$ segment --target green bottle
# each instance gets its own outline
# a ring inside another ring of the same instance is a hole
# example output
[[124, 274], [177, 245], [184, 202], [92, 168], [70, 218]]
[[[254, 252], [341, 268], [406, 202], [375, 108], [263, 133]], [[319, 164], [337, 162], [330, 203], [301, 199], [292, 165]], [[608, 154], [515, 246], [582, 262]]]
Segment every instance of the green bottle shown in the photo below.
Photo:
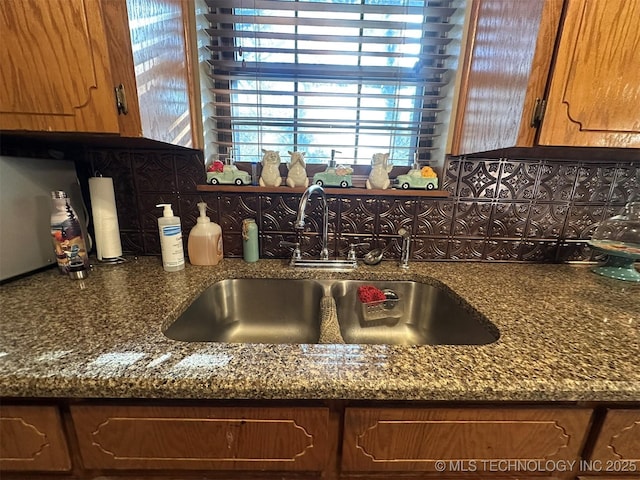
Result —
[[242, 225], [243, 251], [243, 257], [246, 262], [256, 262], [259, 258], [258, 235], [258, 228], [254, 219], [244, 219]]

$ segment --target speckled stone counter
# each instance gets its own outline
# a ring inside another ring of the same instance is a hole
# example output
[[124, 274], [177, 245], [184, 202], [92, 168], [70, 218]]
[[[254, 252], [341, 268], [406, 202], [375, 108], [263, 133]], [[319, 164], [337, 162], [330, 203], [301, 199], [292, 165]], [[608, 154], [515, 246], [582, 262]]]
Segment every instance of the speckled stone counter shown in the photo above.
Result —
[[[187, 267], [183, 272], [165, 273], [156, 257], [144, 257], [119, 266], [97, 266], [85, 281], [72, 281], [49, 270], [0, 286], [0, 397], [211, 399], [338, 399], [476, 401], [640, 401], [640, 286], [596, 276], [585, 265], [538, 265], [471, 263], [413, 263], [407, 272], [388, 261], [374, 267], [362, 266], [350, 273], [327, 273], [290, 269], [282, 260], [261, 260], [254, 264], [226, 258], [220, 267]], [[332, 344], [273, 345], [263, 344], [185, 343], [167, 339], [162, 332], [205, 287], [220, 279], [242, 277], [404, 279], [441, 283], [452, 289], [499, 328], [500, 339], [484, 346], [411, 346]]]

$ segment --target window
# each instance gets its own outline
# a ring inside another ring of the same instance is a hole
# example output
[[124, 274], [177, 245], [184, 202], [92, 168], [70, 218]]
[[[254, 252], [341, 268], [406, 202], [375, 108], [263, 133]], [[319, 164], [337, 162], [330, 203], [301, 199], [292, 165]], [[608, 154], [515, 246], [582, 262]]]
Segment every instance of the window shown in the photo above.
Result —
[[374, 152], [389, 152], [393, 164], [410, 165], [416, 154], [419, 161], [439, 161], [443, 158], [450, 113], [451, 93], [457, 62], [464, 14], [463, 0], [206, 0], [209, 41], [208, 73], [213, 103], [209, 125], [217, 153], [231, 155], [237, 161], [260, 161], [263, 149], [285, 152], [296, 150], [306, 152], [306, 161], [326, 163], [333, 148], [341, 153], [336, 156], [340, 163], [369, 164]]

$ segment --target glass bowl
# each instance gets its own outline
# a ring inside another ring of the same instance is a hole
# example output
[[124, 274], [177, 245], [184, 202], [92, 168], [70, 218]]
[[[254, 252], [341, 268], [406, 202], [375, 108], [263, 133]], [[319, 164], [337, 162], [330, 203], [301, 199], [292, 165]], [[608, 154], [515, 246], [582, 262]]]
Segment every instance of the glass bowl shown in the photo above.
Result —
[[634, 268], [634, 262], [640, 259], [640, 202], [631, 202], [626, 205], [621, 213], [602, 222], [598, 225], [589, 243], [595, 250], [607, 255], [605, 263], [593, 269], [595, 273], [615, 279], [636, 282], [640, 282], [640, 273]]

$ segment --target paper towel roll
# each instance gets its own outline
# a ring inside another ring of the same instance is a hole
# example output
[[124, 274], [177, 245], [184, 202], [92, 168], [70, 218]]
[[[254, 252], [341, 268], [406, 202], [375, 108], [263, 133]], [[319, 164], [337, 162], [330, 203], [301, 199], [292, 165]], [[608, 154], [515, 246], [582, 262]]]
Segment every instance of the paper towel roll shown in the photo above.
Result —
[[97, 254], [98, 260], [109, 259], [113, 259], [122, 256], [122, 251], [117, 214], [113, 184], [112, 178], [106, 177], [93, 177], [89, 179], [89, 186], [95, 235]]

